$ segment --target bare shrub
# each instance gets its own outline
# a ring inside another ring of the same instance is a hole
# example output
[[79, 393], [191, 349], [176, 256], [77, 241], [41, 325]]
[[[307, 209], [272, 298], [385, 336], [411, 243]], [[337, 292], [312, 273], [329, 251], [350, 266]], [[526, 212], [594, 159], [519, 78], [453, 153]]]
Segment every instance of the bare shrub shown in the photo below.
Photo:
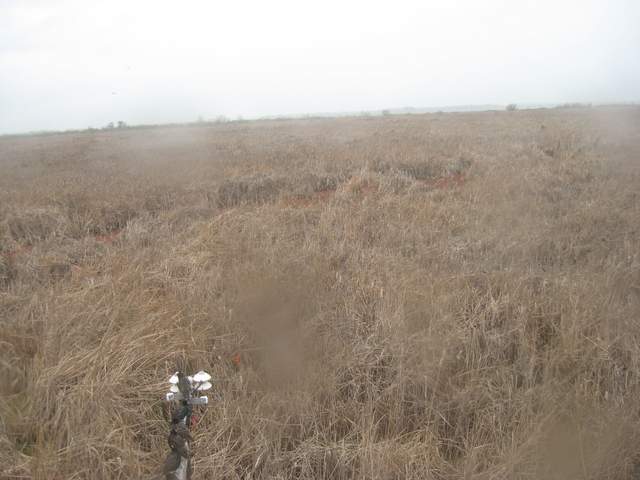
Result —
[[390, 172], [381, 178], [381, 189], [382, 189], [393, 194], [399, 194], [404, 192], [411, 187], [414, 183], [412, 177], [401, 171], [394, 172]]
[[469, 169], [473, 162], [470, 159], [463, 156], [458, 157], [458, 158], [450, 160], [446, 167], [446, 173], [449, 175], [458, 175], [463, 173]]
[[441, 172], [440, 166], [432, 163], [411, 164], [401, 163], [394, 166], [398, 169], [398, 170], [408, 176], [417, 180], [428, 180], [437, 177]]
[[14, 265], [12, 261], [6, 256], [0, 255], [0, 288], [6, 288], [16, 276], [16, 270]]
[[13, 240], [19, 244], [30, 245], [56, 234], [62, 235], [67, 227], [66, 220], [61, 212], [54, 208], [37, 208], [15, 213], [9, 214], [5, 221], [6, 229]]
[[600, 141], [599, 135], [594, 135], [590, 138], [586, 138], [580, 131], [568, 131], [562, 128], [553, 129], [545, 128], [541, 128], [537, 135], [536, 142], [539, 149], [547, 156], [562, 161], [567, 161], [581, 157], [588, 157], [597, 147]]
[[281, 178], [274, 178], [266, 176], [253, 176], [236, 179], [230, 179], [225, 181], [218, 187], [217, 196], [217, 206], [220, 208], [227, 208], [245, 204], [259, 204], [274, 201], [286, 184], [285, 180]]

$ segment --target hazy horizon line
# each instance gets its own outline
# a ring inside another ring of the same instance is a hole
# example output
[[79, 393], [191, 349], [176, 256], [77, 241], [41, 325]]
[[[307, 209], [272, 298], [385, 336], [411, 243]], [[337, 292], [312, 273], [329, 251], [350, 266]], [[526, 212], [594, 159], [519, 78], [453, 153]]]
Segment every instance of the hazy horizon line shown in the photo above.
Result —
[[[434, 113], [476, 113], [496, 111], [504, 111], [510, 105], [515, 105], [517, 110], [526, 110], [564, 108], [578, 108], [620, 106], [635, 106], [640, 105], [640, 100], [625, 100], [623, 101], [593, 102], [589, 101], [579, 102], [529, 102], [466, 104], [457, 104], [438, 106], [412, 107], [413, 106], [394, 107], [366, 110], [322, 111], [303, 113], [283, 113], [263, 115], [237, 115], [219, 114], [213, 117], [200, 116], [191, 121], [184, 121], [130, 124], [123, 120], [111, 121], [107, 125], [96, 127], [91, 126], [63, 129], [41, 129], [0, 133], [0, 137], [60, 134], [131, 129], [158, 128], [176, 126], [191, 126], [226, 123], [284, 120], [324, 119], [339, 118], [409, 114], [414, 115]], [[123, 122], [124, 126], [118, 127], [117, 122]]]

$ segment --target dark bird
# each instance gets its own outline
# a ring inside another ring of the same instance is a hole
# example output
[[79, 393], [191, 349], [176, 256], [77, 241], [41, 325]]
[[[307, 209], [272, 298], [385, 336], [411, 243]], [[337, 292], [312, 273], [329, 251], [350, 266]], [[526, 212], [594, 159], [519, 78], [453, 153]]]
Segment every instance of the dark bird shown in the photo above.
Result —
[[181, 372], [177, 372], [178, 379], [178, 383], [177, 385], [180, 392], [183, 396], [185, 400], [189, 399], [191, 395], [191, 383], [186, 375]]

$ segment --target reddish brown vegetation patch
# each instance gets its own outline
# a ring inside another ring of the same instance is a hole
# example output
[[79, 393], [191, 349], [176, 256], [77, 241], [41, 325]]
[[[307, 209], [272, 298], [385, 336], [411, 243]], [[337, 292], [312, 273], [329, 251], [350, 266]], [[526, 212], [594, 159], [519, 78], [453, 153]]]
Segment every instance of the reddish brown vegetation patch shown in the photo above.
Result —
[[13, 259], [18, 256], [24, 254], [26, 254], [32, 251], [33, 247], [32, 245], [22, 245], [12, 250], [5, 252], [1, 253], [8, 259]]
[[351, 193], [358, 195], [366, 195], [371, 194], [377, 192], [379, 188], [379, 184], [375, 181], [371, 179], [363, 178], [358, 176], [354, 176], [349, 179], [345, 186], [345, 190]]
[[[329, 189], [314, 192], [306, 195], [296, 195], [286, 196], [282, 198], [282, 202], [286, 207], [299, 208], [307, 208], [327, 202], [335, 193], [336, 189]], [[358, 176], [352, 176], [344, 185], [344, 190], [354, 195], [362, 197], [370, 195], [379, 192], [380, 188], [380, 184], [375, 180]], [[442, 177], [425, 180], [421, 179], [413, 179], [414, 182], [438, 189], [451, 189], [463, 186], [467, 179], [463, 173], [454, 173]]]
[[323, 191], [319, 191], [309, 195], [289, 196], [283, 198], [283, 204], [288, 207], [297, 208], [307, 208], [328, 201], [332, 197], [336, 190], [325, 190]]
[[461, 173], [455, 173], [432, 181], [429, 183], [436, 188], [445, 189], [449, 189], [463, 186], [466, 181], [466, 177]]
[[110, 244], [117, 240], [121, 233], [121, 229], [116, 229], [104, 234], [99, 234], [94, 236], [94, 237], [96, 241], [105, 243]]

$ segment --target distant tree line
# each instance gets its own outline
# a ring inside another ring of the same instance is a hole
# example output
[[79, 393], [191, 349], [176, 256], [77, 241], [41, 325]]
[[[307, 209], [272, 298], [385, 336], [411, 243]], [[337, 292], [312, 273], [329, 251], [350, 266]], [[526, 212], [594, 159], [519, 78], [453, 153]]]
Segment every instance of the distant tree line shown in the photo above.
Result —
[[556, 108], [590, 108], [592, 107], [592, 103], [571, 102], [569, 102], [557, 106]]
[[123, 121], [118, 121], [115, 125], [114, 122], [110, 122], [102, 129], [108, 130], [116, 128], [121, 129], [126, 128], [129, 126]]

